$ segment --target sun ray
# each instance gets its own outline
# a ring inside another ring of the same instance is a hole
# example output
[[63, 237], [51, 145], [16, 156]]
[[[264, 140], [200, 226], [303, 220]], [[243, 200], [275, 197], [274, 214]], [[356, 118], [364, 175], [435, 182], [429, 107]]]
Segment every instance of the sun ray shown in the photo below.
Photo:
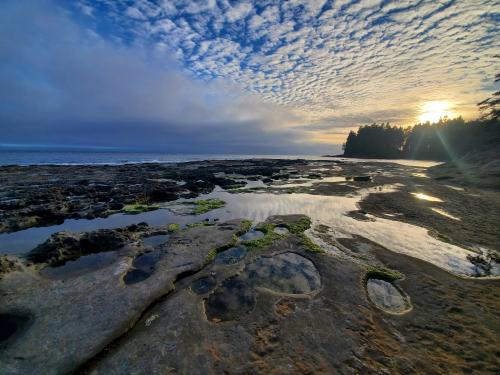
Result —
[[442, 118], [448, 117], [449, 119], [457, 115], [451, 110], [451, 106], [450, 102], [446, 101], [430, 101], [424, 103], [421, 107], [420, 114], [417, 119], [422, 123], [428, 122], [433, 123], [438, 122]]

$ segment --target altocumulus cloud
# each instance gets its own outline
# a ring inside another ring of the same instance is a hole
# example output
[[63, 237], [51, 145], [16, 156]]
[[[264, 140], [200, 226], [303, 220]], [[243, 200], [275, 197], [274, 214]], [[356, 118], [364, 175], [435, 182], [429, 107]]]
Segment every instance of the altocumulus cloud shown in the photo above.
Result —
[[455, 111], [470, 118], [477, 115], [475, 104], [492, 90], [491, 81], [498, 68], [498, 52], [500, 48], [498, 2], [494, 0], [399, 0], [298, 0], [280, 1], [178, 0], [160, 1], [138, 0], [79, 0], [72, 2], [37, 2], [36, 6], [10, 1], [1, 5], [2, 58], [1, 119], [13, 141], [33, 133], [42, 140], [50, 131], [72, 142], [94, 135], [93, 142], [150, 145], [203, 151], [252, 152], [323, 152], [344, 140], [348, 130], [361, 124], [384, 120], [407, 126], [415, 121], [422, 103], [431, 100], [448, 100]]
[[[176, 62], [171, 60], [169, 52], [153, 51], [138, 44], [125, 44], [115, 38], [103, 38], [92, 29], [76, 22], [71, 12], [50, 1], [43, 1], [33, 4], [11, 1], [1, 5], [0, 22], [1, 65], [0, 74], [0, 101], [1, 143], [90, 145], [196, 153], [210, 152], [259, 153], [313, 152], [315, 145], [303, 140], [303, 132], [285, 127], [298, 121], [293, 115], [274, 104], [264, 102], [256, 96], [243, 92], [235, 85], [222, 80], [202, 81], [189, 77]], [[143, 19], [141, 13], [128, 9], [125, 16]], [[94, 14], [93, 8], [82, 4], [82, 10], [88, 16]]]

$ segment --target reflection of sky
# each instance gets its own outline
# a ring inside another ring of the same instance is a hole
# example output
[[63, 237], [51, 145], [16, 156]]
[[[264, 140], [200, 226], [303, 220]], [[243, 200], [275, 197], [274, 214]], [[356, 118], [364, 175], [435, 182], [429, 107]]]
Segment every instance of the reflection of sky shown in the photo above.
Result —
[[[117, 214], [109, 217], [90, 220], [67, 220], [62, 225], [43, 228], [32, 228], [17, 232], [0, 235], [1, 247], [11, 253], [27, 251], [46, 239], [54, 232], [63, 230], [76, 231], [86, 231], [99, 228], [114, 228], [144, 221], [154, 226], [175, 222], [182, 225], [207, 219], [219, 218], [221, 221], [238, 218], [250, 219], [255, 223], [261, 222], [271, 215], [304, 214], [312, 218], [314, 224], [324, 224], [330, 226], [336, 237], [348, 237], [352, 234], [360, 235], [384, 246], [391, 250], [425, 260], [456, 274], [474, 274], [473, 266], [466, 258], [471, 252], [451, 244], [440, 241], [428, 235], [427, 229], [397, 221], [379, 218], [374, 221], [359, 221], [345, 215], [349, 211], [356, 210], [361, 197], [339, 197], [302, 194], [283, 194], [251, 193], [233, 194], [218, 190], [198, 199], [219, 198], [226, 201], [226, 206], [203, 215], [177, 215], [166, 209], [148, 212], [137, 215], [129, 215]], [[382, 191], [393, 191], [390, 187]]]

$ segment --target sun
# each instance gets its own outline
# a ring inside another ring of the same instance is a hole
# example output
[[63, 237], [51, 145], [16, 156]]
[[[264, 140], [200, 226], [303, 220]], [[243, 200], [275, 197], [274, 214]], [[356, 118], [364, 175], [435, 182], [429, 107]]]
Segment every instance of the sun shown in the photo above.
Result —
[[455, 113], [451, 109], [451, 104], [447, 101], [430, 101], [425, 103], [421, 106], [420, 113], [418, 120], [422, 123], [428, 122], [432, 123], [436, 122], [445, 117], [451, 118], [455, 116]]

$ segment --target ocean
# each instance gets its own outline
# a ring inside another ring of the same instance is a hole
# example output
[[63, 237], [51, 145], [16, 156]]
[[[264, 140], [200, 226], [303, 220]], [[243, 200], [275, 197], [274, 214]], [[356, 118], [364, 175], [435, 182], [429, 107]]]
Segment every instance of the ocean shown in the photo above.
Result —
[[345, 160], [363, 162], [390, 162], [419, 167], [428, 167], [439, 164], [439, 162], [418, 160], [355, 159], [351, 158], [333, 157], [328, 157], [316, 155], [256, 155], [240, 154], [178, 154], [131, 152], [84, 152], [50, 151], [24, 151], [0, 150], [0, 165], [48, 165], [52, 164], [59, 165], [115, 165], [139, 163], [175, 163], [205, 160], [233, 160], [256, 159], [295, 159], [318, 160]]

